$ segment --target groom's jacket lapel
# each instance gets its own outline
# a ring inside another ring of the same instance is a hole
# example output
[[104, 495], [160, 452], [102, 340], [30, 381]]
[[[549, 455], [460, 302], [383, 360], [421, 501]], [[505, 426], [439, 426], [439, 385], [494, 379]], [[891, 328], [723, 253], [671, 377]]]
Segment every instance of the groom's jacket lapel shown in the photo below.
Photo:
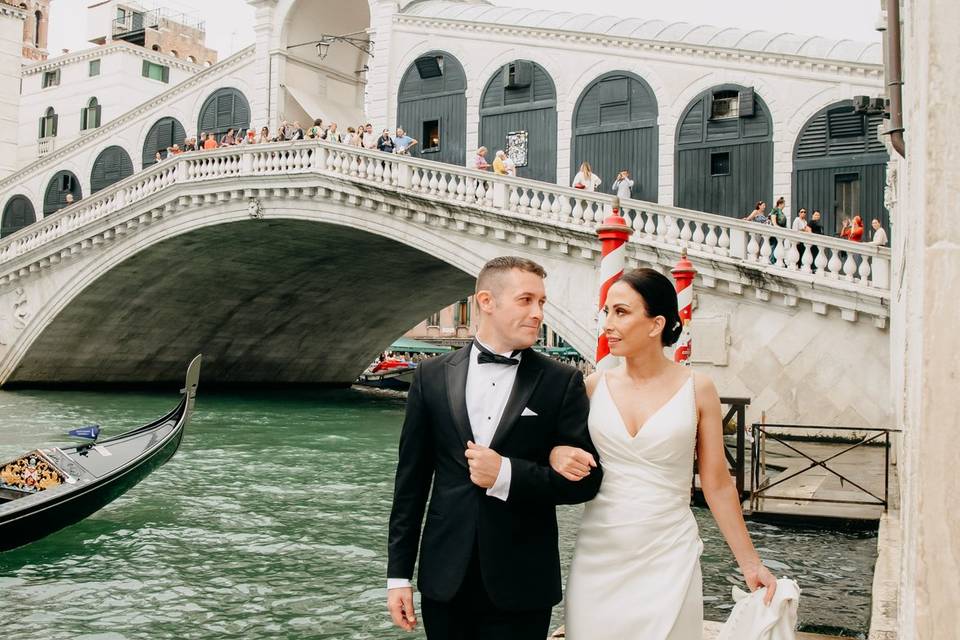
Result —
[[466, 450], [468, 441], [473, 440], [472, 429], [470, 425], [465, 395], [469, 358], [472, 348], [468, 345], [462, 348], [448, 359], [446, 364], [445, 381], [450, 412], [456, 428], [461, 437], [463, 449]]
[[518, 368], [516, 379], [499, 424], [490, 444], [490, 448], [498, 452], [501, 444], [518, 421], [539, 381], [542, 374], [542, 366], [539, 360], [540, 356], [530, 348], [523, 355]]

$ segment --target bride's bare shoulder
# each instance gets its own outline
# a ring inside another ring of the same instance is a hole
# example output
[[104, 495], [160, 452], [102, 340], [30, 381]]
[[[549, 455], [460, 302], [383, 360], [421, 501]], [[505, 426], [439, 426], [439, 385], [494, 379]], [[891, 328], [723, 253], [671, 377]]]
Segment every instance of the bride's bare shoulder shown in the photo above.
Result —
[[600, 377], [600, 371], [596, 371], [586, 376], [584, 380], [588, 397], [592, 397], [592, 395], [599, 381]]

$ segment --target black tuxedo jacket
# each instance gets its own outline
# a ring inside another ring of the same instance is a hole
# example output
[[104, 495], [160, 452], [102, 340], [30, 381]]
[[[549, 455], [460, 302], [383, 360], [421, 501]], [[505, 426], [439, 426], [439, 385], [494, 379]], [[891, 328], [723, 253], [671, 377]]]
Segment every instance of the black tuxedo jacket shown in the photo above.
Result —
[[[419, 543], [420, 553], [418, 588], [424, 596], [442, 602], [451, 601], [461, 584], [476, 544], [483, 582], [494, 605], [505, 610], [526, 610], [553, 607], [562, 597], [555, 505], [582, 503], [595, 497], [603, 474], [599, 466], [580, 482], [567, 481], [549, 467], [549, 453], [555, 445], [577, 446], [597, 455], [586, 428], [589, 406], [581, 372], [528, 349], [523, 355], [513, 388], [490, 447], [511, 460], [511, 482], [507, 502], [486, 495], [486, 490], [471, 483], [464, 453], [473, 438], [464, 395], [471, 347], [420, 363], [407, 398], [406, 415], [401, 434], [393, 506], [389, 524], [388, 578], [412, 578]], [[429, 506], [421, 540], [421, 526], [429, 495]], [[526, 407], [538, 415], [520, 416]]]

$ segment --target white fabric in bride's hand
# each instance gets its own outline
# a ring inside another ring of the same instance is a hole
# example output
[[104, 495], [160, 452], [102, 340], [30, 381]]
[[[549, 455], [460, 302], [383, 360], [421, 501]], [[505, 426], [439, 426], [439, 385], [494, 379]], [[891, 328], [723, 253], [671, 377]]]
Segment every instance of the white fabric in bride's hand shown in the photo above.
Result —
[[765, 606], [763, 601], [766, 593], [766, 587], [749, 594], [736, 587], [733, 588], [733, 598], [737, 602], [716, 640], [795, 640], [795, 635], [800, 589], [794, 580], [782, 578], [777, 581], [777, 588], [770, 606]]

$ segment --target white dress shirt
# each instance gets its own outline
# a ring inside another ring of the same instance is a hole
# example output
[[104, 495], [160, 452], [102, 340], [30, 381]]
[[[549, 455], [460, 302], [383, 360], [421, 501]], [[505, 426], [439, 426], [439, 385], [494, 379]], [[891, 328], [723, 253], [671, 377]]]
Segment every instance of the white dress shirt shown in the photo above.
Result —
[[805, 230], [807, 226], [807, 223], [805, 219], [798, 217], [793, 220], [792, 229], [795, 231], [801, 232]]
[[[471, 344], [465, 392], [467, 411], [475, 443], [488, 448], [498, 427], [516, 379], [519, 366], [493, 363], [478, 364], [480, 349]], [[493, 486], [487, 489], [486, 495], [505, 501], [508, 497], [512, 473], [510, 459], [502, 456], [500, 470]], [[397, 578], [388, 578], [387, 589], [411, 587], [410, 579]], [[520, 360], [523, 354], [513, 355], [508, 351], [500, 355]], [[493, 353], [491, 348], [481, 342], [484, 347]]]

